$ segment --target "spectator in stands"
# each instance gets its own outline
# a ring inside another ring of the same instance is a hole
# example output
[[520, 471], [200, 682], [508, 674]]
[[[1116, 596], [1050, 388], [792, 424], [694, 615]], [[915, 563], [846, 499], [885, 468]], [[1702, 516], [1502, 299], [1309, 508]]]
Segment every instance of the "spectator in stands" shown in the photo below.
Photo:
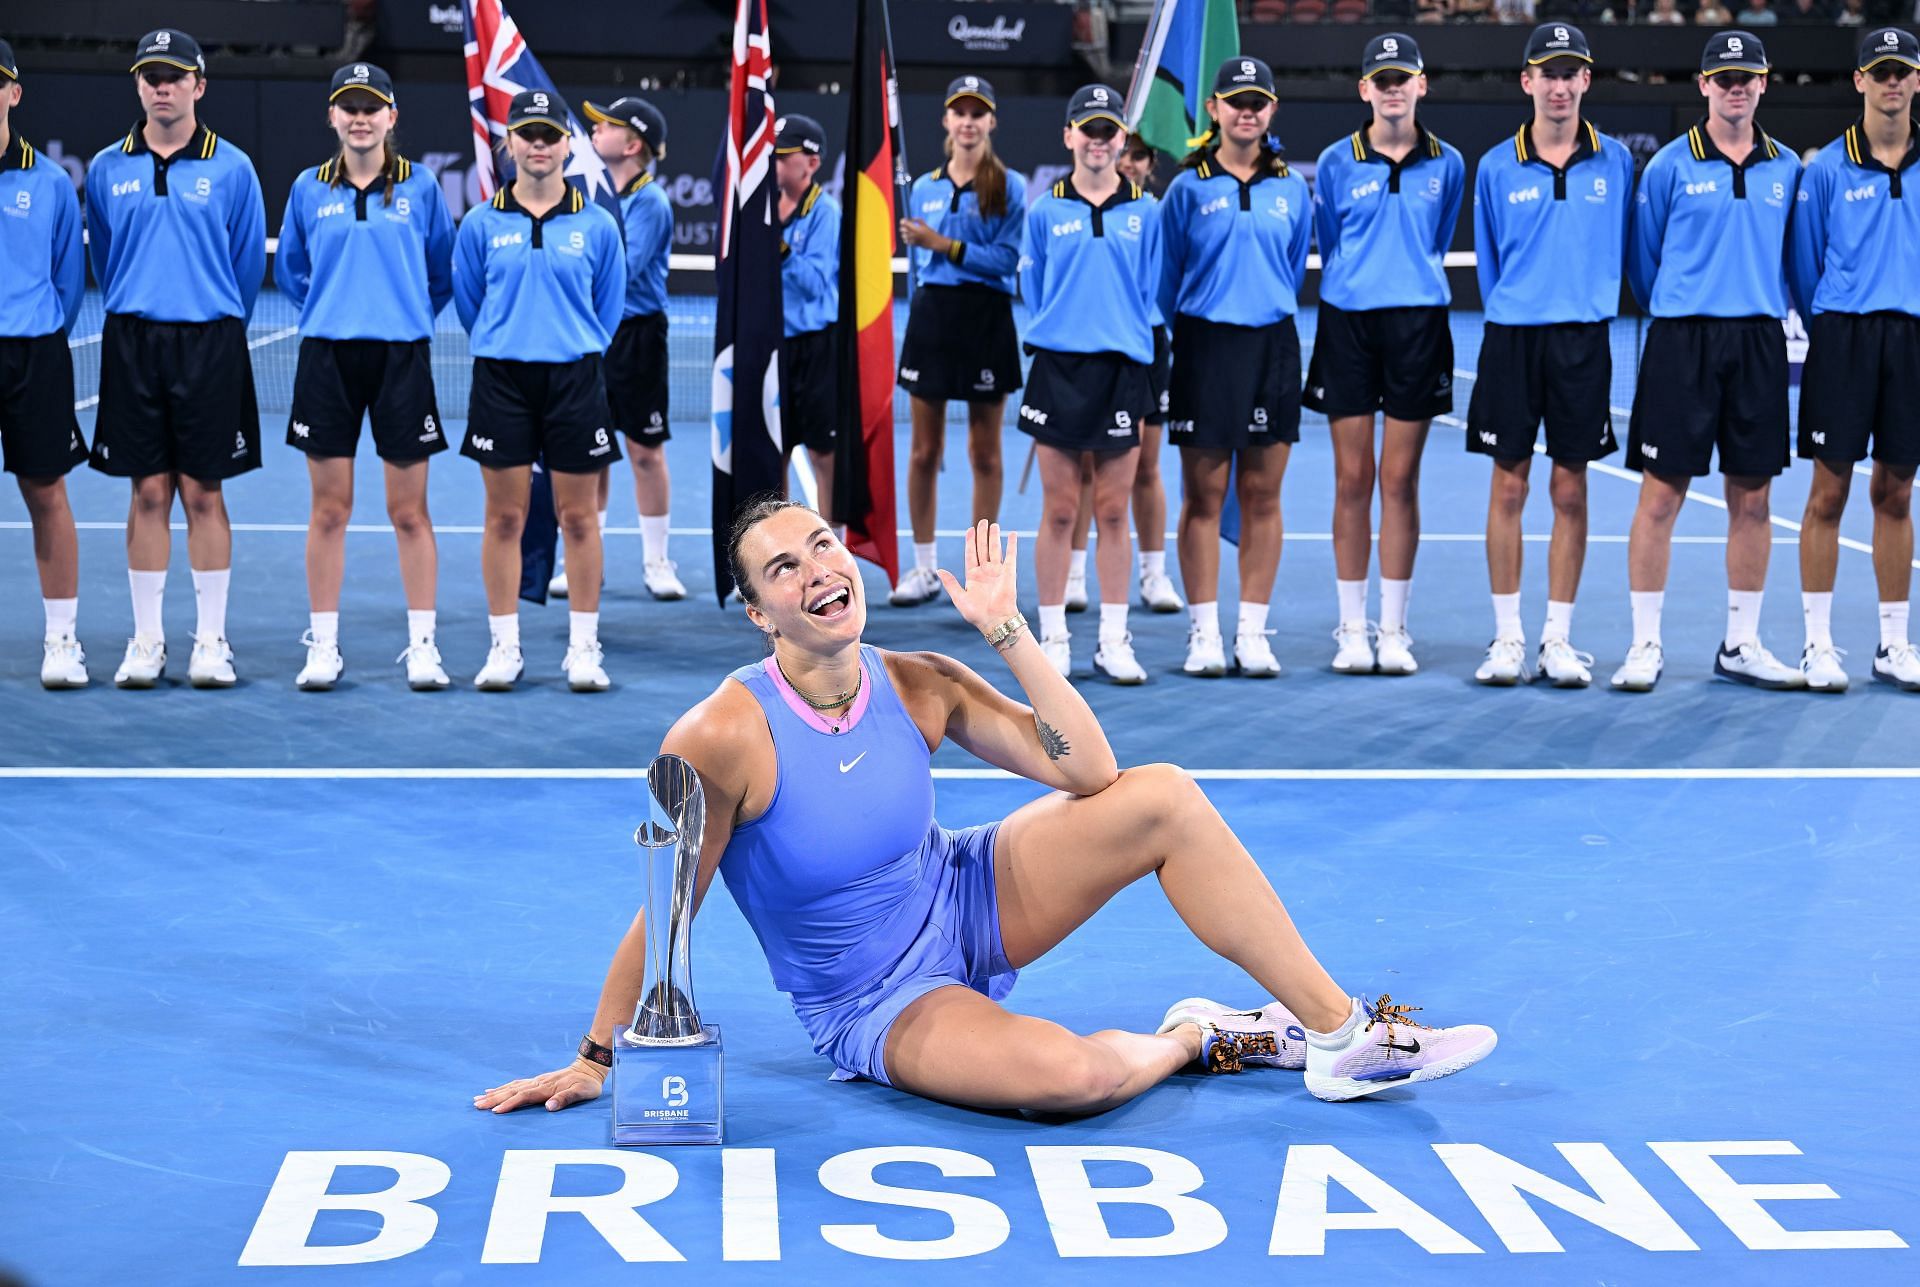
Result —
[[1834, 17], [1824, 0], [1789, 0], [1779, 18], [1782, 25], [1830, 25]]
[[1702, 0], [1695, 10], [1694, 21], [1695, 25], [1714, 27], [1724, 27], [1732, 24], [1732, 16], [1720, 0]]
[[1534, 0], [1495, 0], [1495, 16], [1501, 24], [1512, 24], [1531, 23], [1534, 18], [1535, 7]]
[[1676, 0], [1654, 0], [1653, 6], [1644, 14], [1642, 21], [1650, 25], [1686, 25], [1687, 17], [1678, 9]]
[[1748, 0], [1747, 6], [1740, 11], [1736, 19], [1740, 25], [1750, 27], [1770, 27], [1778, 24], [1779, 16], [1771, 7], [1770, 0]]
[[1452, 0], [1415, 0], [1415, 23], [1435, 24], [1447, 22], [1452, 14]]
[[1453, 20], [1457, 22], [1476, 22], [1488, 19], [1493, 13], [1494, 0], [1451, 0], [1451, 12]]
[[[1863, 0], [1843, 0], [1842, 6], [1835, 19], [1836, 25], [1844, 27], [1857, 27], [1865, 25], [1866, 17]], [[1920, 6], [1916, 6], [1916, 15], [1920, 17]]]

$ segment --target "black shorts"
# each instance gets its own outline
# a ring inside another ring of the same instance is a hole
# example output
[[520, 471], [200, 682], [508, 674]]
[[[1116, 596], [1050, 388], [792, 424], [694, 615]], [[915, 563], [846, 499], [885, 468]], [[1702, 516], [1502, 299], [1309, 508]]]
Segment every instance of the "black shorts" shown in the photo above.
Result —
[[1609, 321], [1521, 326], [1485, 323], [1477, 375], [1469, 401], [1467, 450], [1509, 462], [1530, 459], [1541, 422], [1545, 422], [1547, 455], [1556, 462], [1572, 465], [1599, 459], [1617, 450], [1611, 411], [1611, 325]]
[[1380, 413], [1402, 421], [1423, 421], [1452, 410], [1454, 350], [1445, 306], [1346, 311], [1323, 301], [1319, 304], [1316, 340], [1309, 367], [1303, 404], [1332, 418]]
[[6, 471], [27, 478], [60, 478], [89, 456], [74, 411], [74, 381], [71, 352], [65, 333], [26, 338], [0, 337], [0, 451]]
[[653, 447], [669, 440], [669, 385], [670, 365], [666, 312], [629, 316], [620, 323], [607, 352], [604, 378], [611, 426], [635, 441]]
[[1173, 365], [1168, 417], [1168, 440], [1178, 447], [1230, 451], [1298, 441], [1301, 404], [1301, 368], [1298, 335], [1292, 316], [1260, 328], [1217, 323], [1187, 315], [1177, 315], [1174, 322], [1174, 347], [1180, 359]]
[[1626, 463], [1630, 468], [1673, 477], [1709, 474], [1716, 445], [1722, 474], [1772, 478], [1789, 464], [1788, 366], [1784, 328], [1777, 318], [1654, 318], [1647, 327], [1631, 421]]
[[1085, 354], [1035, 349], [1017, 426], [1039, 442], [1066, 451], [1116, 452], [1139, 446], [1139, 427], [1154, 404], [1149, 365], [1112, 352]]
[[985, 285], [916, 286], [903, 339], [897, 383], [913, 396], [930, 401], [954, 400], [987, 403], [998, 401], [1022, 386], [1020, 346], [1013, 318], [1012, 300], [1006, 293]]
[[203, 322], [156, 322], [125, 314], [108, 314], [103, 328], [100, 397], [90, 464], [110, 476], [141, 477], [172, 472], [210, 483], [260, 468], [260, 422], [244, 323], [236, 317]]
[[1920, 465], [1920, 317], [1899, 313], [1848, 314], [1828, 312], [1815, 314], [1809, 325], [1809, 347], [1802, 373], [1797, 451], [1801, 457], [1840, 463], [1859, 462], [1870, 454], [1877, 462], [1906, 467]]
[[607, 426], [606, 396], [600, 355], [590, 354], [571, 362], [553, 363], [474, 358], [467, 434], [461, 453], [494, 469], [527, 466], [542, 456], [547, 469], [563, 473], [591, 473], [606, 467], [618, 454]]
[[376, 453], [384, 462], [415, 462], [447, 449], [434, 391], [429, 341], [335, 340], [303, 337], [297, 363], [286, 443], [316, 458], [355, 457], [363, 417], [370, 418]]
[[799, 445], [821, 453], [833, 451], [841, 412], [836, 324], [821, 329], [783, 338], [780, 351], [780, 412], [782, 439], [789, 450]]
[[1147, 424], [1164, 424], [1167, 418], [1170, 392], [1171, 370], [1171, 348], [1169, 328], [1163, 325], [1154, 327], [1154, 357], [1150, 369], [1150, 385], [1154, 400], [1154, 408], [1145, 419]]

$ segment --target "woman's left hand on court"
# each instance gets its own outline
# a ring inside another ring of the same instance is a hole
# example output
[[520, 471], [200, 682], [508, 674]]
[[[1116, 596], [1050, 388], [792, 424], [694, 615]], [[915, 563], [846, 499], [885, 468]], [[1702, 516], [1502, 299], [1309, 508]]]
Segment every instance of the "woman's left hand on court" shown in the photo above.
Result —
[[605, 1072], [583, 1059], [576, 1059], [572, 1065], [536, 1077], [519, 1079], [488, 1090], [474, 1099], [475, 1108], [501, 1113], [540, 1104], [554, 1111], [597, 1098], [601, 1094]]
[[999, 524], [983, 520], [967, 532], [965, 554], [965, 584], [943, 568], [937, 573], [962, 618], [984, 633], [998, 626], [1018, 611], [1016, 575], [1017, 534], [1009, 534], [1003, 539]]

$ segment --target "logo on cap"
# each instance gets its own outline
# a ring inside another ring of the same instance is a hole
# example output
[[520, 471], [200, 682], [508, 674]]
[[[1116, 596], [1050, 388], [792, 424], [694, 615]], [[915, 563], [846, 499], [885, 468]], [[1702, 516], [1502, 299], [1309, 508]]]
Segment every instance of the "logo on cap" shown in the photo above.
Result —
[[542, 92], [535, 92], [532, 97], [532, 103], [535, 109], [543, 111], [547, 110], [549, 106], [549, 101], [547, 95]]
[[963, 78], [962, 84], [964, 89], [973, 90], [977, 89], [979, 85], [979, 79], [975, 76], [970, 75]]
[[1239, 65], [1239, 71], [1232, 79], [1236, 82], [1257, 80], [1256, 69], [1251, 61], [1242, 60]]
[[353, 69], [350, 79], [360, 80], [364, 81], [370, 77], [370, 72], [368, 66], [363, 64], [356, 64]]
[[788, 118], [782, 117], [775, 121], [775, 132], [777, 135], [786, 131], [788, 124]]
[[1108, 95], [1107, 91], [1104, 87], [1096, 86], [1091, 92], [1090, 97], [1091, 101], [1098, 104], [1106, 104], [1108, 101]]
[[1390, 36], [1383, 38], [1381, 55], [1377, 56], [1376, 61], [1384, 58], [1397, 56], [1399, 52], [1398, 40]]
[[171, 37], [171, 33], [167, 31], [163, 30], [156, 34], [154, 41], [156, 47], [163, 49], [170, 47]]
[[1893, 30], [1889, 29], [1883, 33], [1882, 44], [1882, 48], [1889, 49], [1897, 48], [1898, 42], [1898, 34]]
[[1563, 26], [1556, 26], [1553, 30], [1553, 37], [1546, 43], [1546, 47], [1563, 47], [1571, 44], [1571, 38], [1568, 29]]

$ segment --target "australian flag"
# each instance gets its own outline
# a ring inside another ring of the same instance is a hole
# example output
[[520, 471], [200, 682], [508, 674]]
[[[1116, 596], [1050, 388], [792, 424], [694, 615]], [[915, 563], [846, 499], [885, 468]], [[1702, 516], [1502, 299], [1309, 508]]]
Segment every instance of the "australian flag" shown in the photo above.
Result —
[[728, 125], [716, 168], [716, 189], [720, 194], [720, 244], [716, 269], [717, 307], [712, 386], [712, 524], [716, 595], [723, 604], [732, 586], [725, 548], [735, 514], [756, 496], [783, 490], [786, 456], [781, 435], [778, 353], [782, 332], [780, 233], [774, 200], [773, 161], [776, 117], [768, 85], [771, 63], [765, 0], [735, 0]]

